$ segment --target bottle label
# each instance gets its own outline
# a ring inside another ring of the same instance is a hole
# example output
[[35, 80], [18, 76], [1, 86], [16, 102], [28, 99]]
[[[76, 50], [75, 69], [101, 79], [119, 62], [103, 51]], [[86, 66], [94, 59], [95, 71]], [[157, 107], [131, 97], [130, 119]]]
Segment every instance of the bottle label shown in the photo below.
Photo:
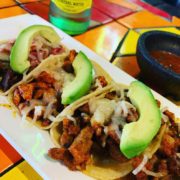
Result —
[[52, 3], [53, 1], [56, 5], [58, 7], [63, 11], [67, 13], [75, 14], [76, 13], [80, 13], [90, 8], [91, 8], [92, 2], [92, 0], [52, 0]]

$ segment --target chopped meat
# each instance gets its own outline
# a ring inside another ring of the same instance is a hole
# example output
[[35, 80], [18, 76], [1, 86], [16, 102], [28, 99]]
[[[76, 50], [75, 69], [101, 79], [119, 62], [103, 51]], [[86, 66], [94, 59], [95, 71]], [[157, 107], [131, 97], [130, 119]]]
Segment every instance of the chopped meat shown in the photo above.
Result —
[[69, 126], [70, 125], [72, 121], [67, 118], [64, 118], [63, 121], [63, 130], [68, 130]]
[[99, 127], [101, 126], [97, 127], [97, 129], [95, 131], [96, 136], [101, 136], [103, 132], [103, 127]]
[[64, 61], [64, 63], [62, 67], [66, 72], [70, 73], [74, 73], [74, 68], [73, 70], [72, 62], [70, 61]]
[[44, 93], [44, 90], [43, 89], [39, 89], [35, 91], [34, 94], [33, 98], [36, 99], [42, 98]]
[[72, 62], [74, 61], [75, 57], [77, 54], [75, 50], [71, 50], [69, 53], [69, 54], [66, 58], [62, 67], [66, 72], [70, 73], [74, 73], [74, 68], [73, 70]]
[[39, 54], [41, 54], [42, 59], [40, 60], [45, 59], [49, 56], [49, 52], [48, 52], [45, 50], [41, 50], [40, 49]]
[[68, 148], [72, 143], [74, 139], [75, 138], [71, 135], [67, 133], [69, 132], [65, 131], [64, 131], [61, 136], [60, 139], [60, 143], [62, 147]]
[[[133, 158], [133, 160], [132, 164], [134, 168], [137, 168], [142, 161], [142, 157], [138, 157], [140, 156]], [[139, 180], [147, 180], [147, 176], [146, 173], [145, 173], [142, 171], [141, 171], [136, 175], [136, 179]]]
[[105, 98], [112, 100], [114, 99], [116, 95], [116, 91], [110, 91], [112, 92], [108, 92], [105, 96]]
[[136, 180], [148, 180], [148, 178], [146, 174], [147, 173], [145, 173], [143, 171], [139, 172], [136, 176]]
[[78, 53], [74, 50], [70, 50], [70, 52], [68, 56], [68, 60], [72, 62], [73, 62], [77, 54]]
[[51, 148], [48, 152], [48, 154], [52, 159], [57, 160], [63, 160], [64, 156], [66, 152], [67, 151], [69, 151], [67, 149], [63, 148]]
[[157, 172], [159, 172], [157, 168], [157, 166], [156, 166], [159, 161], [158, 157], [154, 154], [151, 159], [150, 158], [145, 166], [146, 166], [146, 169], [151, 170]]
[[90, 153], [91, 147], [93, 143], [91, 139], [92, 139], [93, 134], [93, 130], [91, 127], [87, 127], [83, 129], [82, 129], [79, 135], [77, 136], [72, 144], [69, 149], [61, 148], [54, 148], [50, 149], [48, 153], [50, 157], [56, 160], [61, 160], [69, 169], [73, 170], [80, 169], [84, 169], [85, 167], [86, 162], [88, 161], [90, 157]]
[[93, 124], [93, 129], [95, 133], [96, 136], [99, 137], [104, 134], [103, 128], [100, 124], [96, 123]]
[[15, 42], [16, 41], [13, 40], [6, 42], [2, 44], [0, 44], [0, 45], [4, 45], [1, 47], [0, 48], [0, 53], [6, 53], [9, 57], [10, 55], [11, 49], [13, 46]]
[[164, 112], [165, 116], [166, 115], [171, 119], [175, 119], [175, 117], [174, 113], [171, 112], [167, 110], [165, 111]]
[[74, 125], [74, 122], [66, 118], [64, 119], [63, 120], [63, 129], [65, 132], [66, 130], [68, 134], [71, 135], [75, 136], [79, 134], [80, 130], [80, 127], [76, 125]]
[[37, 55], [36, 46], [32, 45], [34, 46], [31, 46], [31, 49], [29, 54], [29, 58], [30, 60], [33, 59], [37, 59]]
[[37, 59], [29, 59], [31, 68], [31, 70], [38, 66], [40, 63], [41, 62]]
[[48, 151], [48, 155], [53, 159], [63, 161], [64, 164], [71, 170], [76, 170], [76, 167], [73, 161], [73, 157], [72, 156], [68, 150], [69, 149], [61, 148], [52, 148]]
[[76, 137], [74, 141], [70, 147], [69, 150], [71, 153], [73, 157], [76, 164], [79, 165], [84, 164], [89, 160], [90, 156], [90, 152], [93, 142], [91, 139], [92, 139], [93, 135], [93, 129], [90, 127], [85, 127], [85, 128], [81, 130], [80, 134]]
[[171, 112], [167, 110], [163, 112], [165, 113], [164, 114], [169, 117], [169, 119], [172, 125], [174, 126], [176, 124], [175, 121], [175, 117], [174, 113]]
[[167, 161], [165, 160], [160, 160], [158, 166], [158, 171], [161, 172], [168, 174], [168, 168]]
[[138, 115], [137, 111], [132, 108], [130, 109], [130, 113], [128, 113], [128, 115], [126, 119], [126, 122], [130, 123], [131, 122], [137, 121], [139, 116]]
[[37, 81], [41, 81], [49, 84], [53, 84], [55, 81], [55, 80], [50, 74], [45, 71], [43, 71], [43, 73], [42, 71], [36, 79]]
[[18, 106], [20, 104], [21, 98], [20, 94], [18, 89], [15, 89], [13, 96], [13, 99], [12, 99], [15, 105]]
[[58, 92], [60, 93], [62, 88], [62, 83], [57, 81], [53, 84], [54, 89]]
[[80, 128], [78, 126], [74, 125], [70, 125], [68, 128], [68, 134], [70, 135], [74, 135], [75, 136], [80, 132]]
[[78, 108], [79, 111], [83, 113], [90, 114], [89, 104], [87, 103], [83, 105]]
[[33, 83], [36, 88], [43, 89], [48, 89], [49, 87], [49, 85], [47, 83], [40, 81], [36, 82]]
[[102, 87], [104, 87], [108, 84], [104, 76], [99, 76], [97, 77], [96, 77], [99, 81]]
[[52, 88], [50, 88], [46, 90], [43, 95], [43, 102], [44, 102], [48, 104], [51, 102], [56, 100], [56, 95], [57, 95], [56, 91]]
[[167, 133], [165, 134], [164, 135], [161, 143], [161, 147], [160, 150], [161, 151], [167, 156], [171, 156], [175, 154], [175, 150], [176, 146], [175, 142], [176, 142], [174, 138], [172, 137]]
[[107, 147], [109, 154], [114, 160], [121, 162], [126, 162], [127, 160], [124, 155], [120, 152], [119, 145], [116, 143], [110, 138], [108, 138], [107, 141], [106, 147]]
[[109, 138], [110, 136], [114, 141], [115, 142], [118, 144], [120, 144], [120, 140], [116, 132], [114, 131], [116, 130], [112, 130], [108, 131]]
[[159, 100], [156, 100], [158, 106], [160, 109], [161, 103]]
[[50, 55], [51, 54], [56, 55], [62, 53], [64, 50], [62, 46], [58, 46], [60, 47], [52, 48]]
[[44, 127], [49, 126], [51, 123], [51, 121], [47, 119], [46, 119], [42, 121], [41, 125]]
[[[159, 159], [155, 156], [154, 156], [146, 163], [145, 167], [146, 169], [152, 171], [154, 166], [155, 166], [158, 160]], [[142, 156], [138, 156], [138, 157], [133, 158], [132, 164], [134, 168], [137, 168], [142, 161], [143, 160]], [[141, 171], [136, 175], [136, 179], [138, 180], [142, 180], [141, 179], [145, 180], [149, 179], [146, 173], [142, 171]]]
[[103, 147], [105, 147], [106, 143], [107, 136], [104, 132], [104, 127], [97, 123], [94, 123], [93, 126], [93, 128], [95, 136], [94, 137], [96, 142]]
[[170, 173], [170, 174], [174, 174], [172, 175], [180, 177], [180, 158], [174, 156], [174, 157], [168, 159], [168, 165]]
[[80, 130], [79, 126], [75, 125], [74, 122], [66, 118], [64, 119], [63, 120], [63, 132], [61, 136], [60, 137], [60, 142], [61, 146], [68, 148], [72, 143], [75, 137], [79, 134]]
[[90, 115], [89, 115], [85, 113], [83, 114], [81, 114], [81, 119], [82, 125], [86, 126], [89, 122], [90, 123], [91, 118]]
[[20, 94], [23, 99], [28, 101], [32, 99], [34, 89], [34, 85], [31, 83], [27, 84], [22, 84], [18, 86], [18, 89]]

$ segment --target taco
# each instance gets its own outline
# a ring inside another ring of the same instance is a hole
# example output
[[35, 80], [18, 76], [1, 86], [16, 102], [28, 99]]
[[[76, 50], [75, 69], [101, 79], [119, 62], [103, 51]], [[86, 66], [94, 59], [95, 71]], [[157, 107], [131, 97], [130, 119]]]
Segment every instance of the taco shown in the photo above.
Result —
[[55, 56], [69, 52], [60, 42], [60, 38], [53, 28], [43, 25], [33, 25], [26, 28], [22, 31], [20, 33], [15, 40], [12, 40], [0, 42], [0, 90], [1, 94], [5, 94], [6, 96], [8, 90], [23, 79], [26, 79], [26, 76], [31, 72], [44, 60], [51, 56]]
[[8, 94], [8, 98], [11, 104], [14, 108], [22, 117], [22, 119], [26, 119], [33, 123], [37, 126], [42, 129], [49, 129], [53, 124], [56, 120], [56, 116], [61, 113], [63, 109], [89, 93], [95, 93], [103, 88], [108, 89], [109, 85], [112, 81], [110, 77], [98, 64], [94, 62], [89, 60], [83, 52], [78, 53], [74, 50], [70, 50], [68, 55], [63, 54], [58, 56], [50, 57], [42, 62], [32, 73], [28, 75], [26, 79], [17, 84]]
[[126, 179], [165, 179], [178, 178], [180, 175], [180, 158], [179, 153], [180, 143], [178, 127], [178, 123], [176, 123], [174, 114], [165, 109], [160, 106], [160, 102], [155, 100], [149, 88], [137, 81], [133, 81], [129, 87], [116, 84], [106, 91], [95, 95], [90, 95], [88, 99], [68, 107], [59, 115], [58, 120], [53, 126], [50, 131], [51, 137], [56, 147], [50, 149], [48, 153], [50, 157], [63, 163], [71, 170], [79, 170], [87, 175], [96, 179], [109, 180], [117, 179], [121, 178]]

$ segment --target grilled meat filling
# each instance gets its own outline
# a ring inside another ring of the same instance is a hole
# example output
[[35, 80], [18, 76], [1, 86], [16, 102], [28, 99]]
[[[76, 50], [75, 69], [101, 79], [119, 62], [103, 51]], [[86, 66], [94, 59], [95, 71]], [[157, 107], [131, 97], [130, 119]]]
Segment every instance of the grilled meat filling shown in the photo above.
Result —
[[[62, 146], [62, 148], [53, 148], [48, 151], [49, 156], [64, 163], [69, 169], [74, 170], [81, 170], [85, 169], [87, 164], [90, 163], [93, 156], [106, 157], [111, 158], [116, 161], [123, 163], [129, 160], [121, 153], [119, 149], [120, 139], [118, 132], [122, 130], [123, 124], [119, 124], [119, 131], [117, 131], [117, 127], [114, 126], [113, 121], [106, 122], [106, 124], [100, 124], [96, 123], [92, 125], [90, 121], [93, 115], [90, 110], [89, 104], [87, 103], [75, 110], [73, 117], [75, 121], [72, 121], [72, 119], [65, 118], [63, 121], [63, 131], [60, 138], [60, 143]], [[169, 179], [173, 178], [180, 177], [180, 159], [179, 155], [180, 145], [179, 134], [177, 124], [175, 123], [174, 114], [173, 114], [166, 110], [164, 113], [170, 121], [166, 122], [162, 119], [162, 124], [166, 123], [168, 126], [163, 136], [160, 147], [156, 153], [147, 162], [142, 170], [135, 175], [130, 173], [129, 177], [133, 179], [143, 179], [145, 180], [150, 179], [154, 176], [155, 179], [161, 179], [161, 177]], [[137, 120], [139, 115], [136, 110], [127, 103], [123, 103], [129, 107], [128, 112], [124, 113], [123, 111], [115, 112], [121, 112], [125, 122], [123, 123], [129, 123]], [[132, 159], [132, 164], [134, 168], [137, 168], [143, 160], [143, 156], [141, 155]], [[105, 98], [112, 100], [116, 97], [116, 92], [106, 93]], [[75, 133], [69, 133], [69, 128], [75, 130]], [[66, 158], [67, 155], [63, 156], [64, 151], [68, 154], [68, 158]], [[66, 139], [66, 143], [64, 143], [64, 139]], [[126, 114], [126, 117], [123, 116]]]

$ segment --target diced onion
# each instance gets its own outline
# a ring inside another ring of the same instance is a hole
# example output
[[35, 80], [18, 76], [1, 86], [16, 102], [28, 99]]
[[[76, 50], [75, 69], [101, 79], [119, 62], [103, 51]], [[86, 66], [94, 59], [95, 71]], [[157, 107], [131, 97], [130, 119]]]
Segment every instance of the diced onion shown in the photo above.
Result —
[[22, 110], [24, 111], [21, 111], [22, 117], [22, 121], [23, 123], [26, 119], [29, 112], [34, 109], [34, 106], [28, 106], [30, 107], [26, 107]]
[[108, 132], [109, 130], [107, 126], [106, 127], [105, 125], [104, 130], [105, 135], [108, 135]]
[[110, 127], [110, 130], [114, 130], [120, 141], [122, 133], [121, 132], [119, 129], [119, 128], [118, 124], [112, 123]]
[[164, 122], [168, 122], [169, 121], [169, 117], [163, 113], [167, 110], [169, 109], [167, 107], [163, 107], [162, 109], [161, 107], [161, 112], [162, 118]]
[[45, 109], [45, 107], [43, 106], [35, 106], [34, 110], [35, 108], [34, 112], [34, 116], [32, 122], [35, 122], [37, 120], [38, 116], [42, 115], [42, 114]]
[[54, 108], [53, 108], [55, 101], [54, 99], [52, 102], [47, 105], [49, 106], [47, 106], [45, 111], [44, 114], [43, 118], [45, 119], [46, 118], [51, 114]]
[[162, 108], [161, 109], [162, 114], [164, 111], [168, 110], [168, 107], [164, 107]]
[[135, 169], [131, 172], [135, 175], [137, 175], [141, 170], [142, 172], [142, 170], [148, 161], [148, 158], [145, 154], [142, 161], [136, 168], [137, 169]]
[[32, 43], [31, 47], [34, 47], [36, 52], [37, 52], [37, 57], [31, 54], [30, 53], [29, 58], [34, 59], [32, 60], [38, 59], [36, 60], [42, 61], [44, 58], [44, 54], [46, 58], [48, 55], [49, 57], [50, 51], [50, 49], [55, 47], [59, 47], [59, 44], [52, 44], [52, 43], [48, 41], [44, 38], [40, 36], [38, 36], [34, 38]]
[[169, 117], [166, 115], [162, 113], [160, 114], [162, 114], [162, 118], [164, 122], [168, 122], [169, 121]]
[[36, 107], [34, 106], [42, 105], [42, 102], [38, 100], [32, 100], [31, 99], [30, 104], [29, 106], [25, 106], [22, 104], [19, 105], [19, 109], [22, 115], [22, 121], [25, 121], [27, 117], [27, 116], [31, 110], [32, 110]]
[[50, 115], [49, 114], [48, 119], [53, 122], [54, 120], [55, 122], [56, 117], [52, 115]]
[[121, 101], [121, 103], [120, 101], [123, 112], [124, 117], [127, 117], [128, 113], [128, 108], [125, 103], [125, 101]]
[[67, 120], [70, 120], [74, 122], [75, 125], [76, 123], [76, 119], [73, 117], [69, 115], [65, 116], [69, 119]]
[[101, 89], [102, 87], [102, 86], [99, 79], [97, 78], [96, 77], [95, 84], [94, 86], [98, 88], [96, 89]]
[[35, 57], [31, 52], [29, 55], [29, 58], [35, 60], [36, 59], [36, 55]]
[[43, 60], [43, 51], [42, 50], [38, 50], [37, 53], [38, 60], [41, 61]]
[[162, 177], [166, 175], [165, 173], [159, 172], [154, 172], [149, 170], [144, 167], [142, 170], [144, 172], [149, 176], [158, 177], [156, 178], [161, 177]]

